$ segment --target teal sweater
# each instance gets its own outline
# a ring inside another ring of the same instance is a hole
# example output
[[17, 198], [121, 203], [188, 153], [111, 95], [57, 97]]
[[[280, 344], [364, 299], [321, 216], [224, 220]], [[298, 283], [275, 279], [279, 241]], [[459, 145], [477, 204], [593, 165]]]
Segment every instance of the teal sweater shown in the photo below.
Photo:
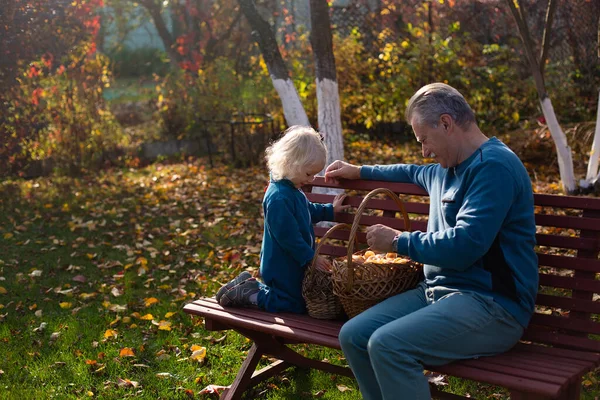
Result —
[[312, 261], [315, 251], [315, 236], [313, 227], [314, 223], [326, 220], [331, 221], [334, 215], [332, 204], [321, 204], [311, 203], [300, 189], [295, 188], [291, 181], [284, 179], [277, 181], [271, 181], [267, 189], [263, 200], [264, 222], [264, 232], [262, 245], [260, 270], [262, 279], [266, 286], [262, 286], [257, 298], [258, 306], [270, 312], [287, 312], [302, 313], [306, 312], [306, 306], [302, 296], [302, 283], [307, 265]]
[[428, 286], [448, 289], [474, 291], [492, 297], [500, 304], [525, 328], [528, 324], [533, 311], [538, 285], [537, 257], [534, 251], [536, 228], [534, 218], [533, 194], [530, 179], [522, 163], [512, 151], [496, 138], [492, 138], [458, 166], [446, 169], [437, 164], [420, 166], [403, 164], [384, 166], [362, 166], [361, 178], [367, 179], [414, 183], [424, 188], [430, 195], [430, 208], [427, 232], [403, 232], [398, 239], [397, 252], [424, 264], [425, 281]]

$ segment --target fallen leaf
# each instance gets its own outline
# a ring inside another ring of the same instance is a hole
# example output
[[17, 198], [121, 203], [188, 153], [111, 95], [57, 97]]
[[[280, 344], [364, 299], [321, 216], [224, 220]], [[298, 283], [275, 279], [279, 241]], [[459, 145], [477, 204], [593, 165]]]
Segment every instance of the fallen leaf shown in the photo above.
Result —
[[200, 362], [198, 363], [203, 363], [206, 357], [207, 351], [208, 350], [204, 347], [192, 346], [192, 355], [190, 356], [190, 360]]
[[338, 386], [337, 384], [337, 388], [340, 392], [351, 391], [352, 389], [344, 385], [339, 384]]
[[117, 338], [118, 334], [117, 331], [116, 331], [112, 329], [107, 329], [104, 334], [104, 338]]
[[139, 383], [135, 381], [132, 381], [128, 379], [123, 379], [119, 378], [117, 381], [118, 386], [127, 388], [130, 387], [137, 388], [139, 385]]
[[198, 393], [201, 394], [218, 394], [220, 395], [224, 390], [229, 389], [229, 386], [228, 386], [209, 385], [203, 389]]
[[133, 349], [127, 347], [120, 349], [119, 357], [135, 357], [135, 355], [133, 351]]
[[159, 300], [154, 297], [149, 297], [151, 298], [145, 298], [144, 301], [145, 306], [148, 307], [159, 302]]

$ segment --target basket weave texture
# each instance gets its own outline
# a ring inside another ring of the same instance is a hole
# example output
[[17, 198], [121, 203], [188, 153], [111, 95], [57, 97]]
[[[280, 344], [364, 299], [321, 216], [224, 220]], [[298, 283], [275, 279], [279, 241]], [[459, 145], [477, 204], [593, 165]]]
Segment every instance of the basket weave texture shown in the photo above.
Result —
[[410, 220], [402, 202], [392, 191], [384, 188], [378, 188], [368, 193], [358, 207], [350, 232], [347, 257], [333, 260], [333, 269], [332, 278], [334, 294], [338, 296], [348, 317], [353, 317], [387, 298], [413, 288], [417, 285], [421, 277], [422, 265], [405, 257], [392, 258], [385, 263], [361, 262], [354, 262], [352, 255], [363, 257], [366, 251], [353, 252], [359, 225], [360, 218], [370, 199], [379, 194], [386, 194], [396, 202], [403, 216], [406, 231], [410, 231]]
[[319, 319], [343, 319], [345, 315], [340, 299], [333, 293], [332, 273], [320, 270], [316, 268], [316, 263], [321, 247], [334, 231], [343, 228], [350, 229], [350, 224], [337, 224], [329, 229], [321, 239], [316, 249], [314, 257], [305, 274], [302, 287], [302, 294], [307, 306], [308, 313], [311, 317]]

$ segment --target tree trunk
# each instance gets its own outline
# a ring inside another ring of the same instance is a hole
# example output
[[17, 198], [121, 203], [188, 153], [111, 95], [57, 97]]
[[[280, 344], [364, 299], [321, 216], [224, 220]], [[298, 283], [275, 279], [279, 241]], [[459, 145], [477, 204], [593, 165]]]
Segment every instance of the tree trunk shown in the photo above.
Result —
[[[595, 129], [595, 133], [589, 160], [585, 183], [585, 186], [594, 185], [599, 181], [600, 175], [598, 171], [599, 167], [600, 153], [600, 90], [598, 96], [598, 100], [597, 117]], [[600, 61], [600, 18], [598, 24], [598, 45], [597, 52], [598, 58]]]
[[153, 20], [155, 26], [167, 53], [169, 55], [171, 63], [176, 69], [181, 58], [174, 47], [174, 39], [169, 31], [161, 13], [162, 9], [160, 5], [151, 0], [146, 0], [138, 2], [146, 8]]
[[559, 124], [550, 99], [546, 91], [543, 73], [544, 69], [540, 67], [540, 63], [544, 61], [548, 50], [544, 47], [548, 45], [551, 31], [551, 27], [556, 0], [549, 0], [548, 8], [543, 35], [544, 39], [544, 44], [540, 54], [540, 60], [536, 57], [534, 49], [534, 44], [528, 29], [527, 22], [523, 7], [517, 0], [506, 0], [517, 25], [524, 47], [527, 58], [534, 80], [542, 110], [557, 150], [558, 165], [562, 183], [565, 190], [568, 194], [574, 194], [577, 188], [575, 180], [571, 150], [568, 144], [567, 139]]
[[274, 87], [278, 94], [282, 103], [284, 115], [288, 126], [297, 125], [310, 125], [309, 121], [298, 94], [279, 50], [274, 33], [267, 21], [265, 21], [259, 13], [253, 0], [238, 0], [242, 11], [246, 17], [253, 31], [252, 34], [259, 45], [262, 54], [269, 71]]
[[328, 150], [327, 161], [326, 165], [344, 157], [339, 93], [336, 72], [335, 60], [333, 50], [332, 36], [328, 5], [326, 0], [310, 0], [311, 28], [310, 38], [315, 60], [318, 109], [318, 126], [320, 131], [324, 136]]

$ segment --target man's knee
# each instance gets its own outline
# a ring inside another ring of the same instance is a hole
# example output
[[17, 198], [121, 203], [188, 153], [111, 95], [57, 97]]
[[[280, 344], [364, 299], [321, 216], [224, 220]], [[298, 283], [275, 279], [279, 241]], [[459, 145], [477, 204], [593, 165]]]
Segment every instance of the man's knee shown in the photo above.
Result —
[[343, 325], [339, 333], [339, 339], [342, 349], [352, 347], [366, 347], [368, 339], [363, 337], [364, 333], [359, 329], [361, 328], [359, 324], [353, 323], [353, 320], [350, 320]]
[[392, 335], [384, 330], [378, 330], [373, 333], [370, 338], [367, 346], [369, 357], [373, 360], [379, 360], [383, 361], [392, 358], [397, 362], [402, 360], [407, 361], [413, 358], [409, 349], [414, 347], [401, 338], [396, 335]]

